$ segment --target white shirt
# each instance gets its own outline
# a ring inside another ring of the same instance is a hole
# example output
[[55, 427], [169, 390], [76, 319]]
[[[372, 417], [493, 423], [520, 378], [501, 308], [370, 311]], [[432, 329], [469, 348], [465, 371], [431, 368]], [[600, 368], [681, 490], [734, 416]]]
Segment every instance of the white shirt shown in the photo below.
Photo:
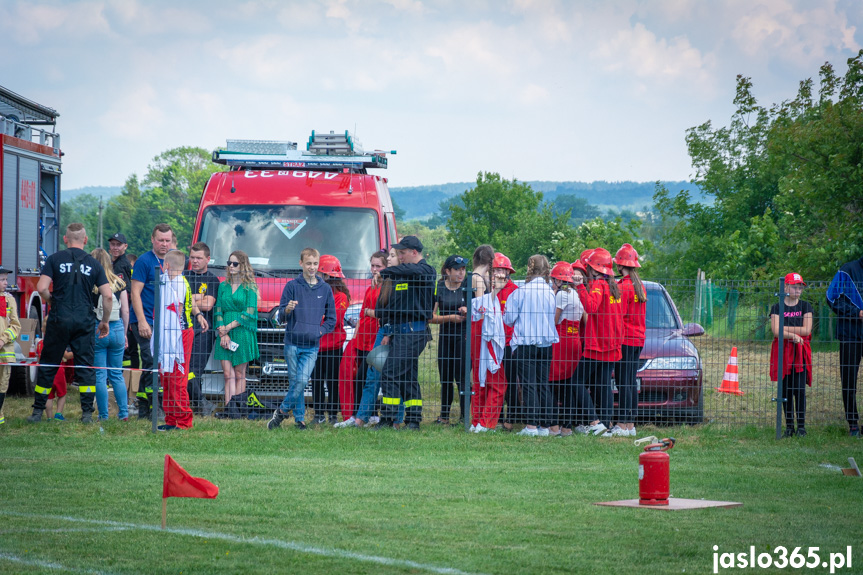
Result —
[[565, 291], [561, 289], [556, 292], [555, 297], [556, 308], [561, 310], [560, 320], [559, 323], [565, 320], [576, 322], [580, 320], [584, 312], [584, 308], [576, 291], [572, 289]]
[[514, 350], [520, 345], [534, 345], [538, 347], [547, 347], [557, 343], [559, 339], [554, 322], [555, 308], [555, 295], [548, 283], [544, 281], [542, 277], [537, 277], [522, 287], [512, 292], [508, 298], [504, 318], [504, 323], [514, 327], [513, 336], [509, 345]]

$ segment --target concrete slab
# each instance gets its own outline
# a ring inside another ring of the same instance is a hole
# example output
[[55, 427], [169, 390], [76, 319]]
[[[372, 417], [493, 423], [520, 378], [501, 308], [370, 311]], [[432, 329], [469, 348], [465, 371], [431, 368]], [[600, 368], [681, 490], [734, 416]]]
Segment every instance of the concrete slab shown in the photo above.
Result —
[[675, 511], [680, 510], [711, 508], [729, 508], [742, 506], [744, 504], [739, 502], [717, 501], [692, 499], [674, 498], [669, 498], [669, 505], [640, 505], [639, 499], [635, 499], [595, 503], [594, 505], [614, 507], [625, 507]]

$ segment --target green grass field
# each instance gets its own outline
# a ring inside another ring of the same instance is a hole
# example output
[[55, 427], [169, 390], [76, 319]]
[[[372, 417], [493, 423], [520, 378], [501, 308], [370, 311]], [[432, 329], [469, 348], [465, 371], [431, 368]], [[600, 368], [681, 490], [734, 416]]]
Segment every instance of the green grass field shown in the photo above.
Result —
[[[72, 421], [26, 425], [27, 400], [13, 398], [7, 405], [7, 424], [0, 429], [0, 573], [305, 573], [438, 573], [505, 574], [538, 573], [711, 573], [714, 544], [723, 552], [766, 551], [779, 547], [818, 546], [824, 554], [854, 547], [854, 572], [863, 571], [863, 479], [845, 477], [838, 471], [851, 455], [863, 463], [863, 440], [849, 438], [843, 426], [813, 428], [807, 438], [775, 441], [773, 429], [749, 427], [640, 428], [640, 435], [676, 435], [679, 444], [671, 453], [671, 493], [675, 497], [743, 502], [742, 508], [681, 511], [604, 508], [592, 503], [637, 497], [637, 449], [629, 439], [571, 438], [526, 438], [500, 433], [479, 436], [428, 424], [419, 432], [287, 428], [268, 433], [263, 422], [200, 420], [192, 431], [152, 434], [143, 422], [83, 426]], [[170, 499], [167, 531], [160, 531], [162, 465], [167, 452], [192, 474], [209, 479], [221, 487], [218, 499]], [[78, 396], [71, 394], [69, 416]]]

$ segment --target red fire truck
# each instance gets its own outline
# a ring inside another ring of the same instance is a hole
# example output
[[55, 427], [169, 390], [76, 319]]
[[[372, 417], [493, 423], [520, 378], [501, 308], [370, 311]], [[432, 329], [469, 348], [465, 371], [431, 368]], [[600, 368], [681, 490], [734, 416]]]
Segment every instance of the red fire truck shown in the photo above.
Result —
[[[370, 284], [369, 257], [377, 250], [386, 250], [397, 241], [395, 217], [386, 178], [368, 173], [369, 169], [386, 169], [388, 151], [365, 152], [349, 133], [312, 133], [303, 151], [293, 142], [229, 140], [226, 149], [214, 152], [212, 161], [231, 167], [230, 171], [214, 173], [204, 189], [195, 226], [194, 241], [205, 241], [211, 249], [210, 270], [222, 277], [230, 253], [235, 250], [245, 251], [256, 273], [259, 290], [258, 310], [259, 314], [258, 337], [260, 360], [249, 366], [248, 381], [258, 393], [285, 394], [288, 384], [283, 355], [284, 330], [272, 322], [285, 283], [301, 274], [298, 256], [304, 247], [313, 247], [340, 260], [351, 294], [351, 305], [345, 317], [357, 317], [364, 292]], [[220, 367], [212, 359], [203, 377], [203, 389], [206, 395], [221, 395], [224, 383]]]
[[[5, 88], [0, 87], [0, 173], [0, 219], [2, 226], [0, 237], [0, 265], [12, 271], [9, 275], [9, 291], [16, 296], [20, 317], [32, 320], [35, 325], [24, 326], [35, 330], [35, 336], [41, 336], [41, 322], [45, 312], [45, 306], [36, 290], [41, 268], [47, 257], [57, 251], [60, 237], [59, 222], [61, 160], [60, 137], [55, 131], [56, 119], [59, 115], [55, 110], [36, 103]], [[14, 370], [11, 385], [17, 392], [24, 381], [32, 394], [31, 370], [20, 368]], [[22, 337], [28, 341], [33, 335], [22, 330]]]

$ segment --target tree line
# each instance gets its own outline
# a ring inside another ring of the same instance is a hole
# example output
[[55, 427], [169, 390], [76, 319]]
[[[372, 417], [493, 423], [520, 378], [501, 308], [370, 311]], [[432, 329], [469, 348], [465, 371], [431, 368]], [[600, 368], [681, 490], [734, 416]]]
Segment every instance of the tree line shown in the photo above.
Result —
[[[441, 203], [440, 215], [424, 222], [399, 222], [400, 234], [418, 234], [427, 246], [427, 259], [437, 268], [449, 253], [471, 254], [477, 245], [489, 243], [508, 255], [519, 269], [531, 254], [543, 253], [553, 260], [574, 261], [585, 248], [601, 246], [613, 252], [626, 241], [644, 255], [645, 273], [658, 278], [693, 278], [699, 268], [715, 279], [772, 280], [794, 270], [808, 279], [829, 279], [841, 263], [863, 256], [863, 55], [863, 50], [847, 61], [848, 71], [840, 77], [829, 62], [819, 68], [817, 87], [811, 78], [800, 82], [797, 96], [766, 108], [754, 99], [752, 78], [738, 76], [734, 104], [736, 108], [727, 125], [716, 126], [709, 120], [686, 131], [685, 137], [694, 170], [691, 185], [674, 191], [657, 181], [651, 209], [640, 212], [603, 213], [585, 199], [560, 190], [551, 201], [528, 183], [502, 178], [498, 173], [480, 172], [473, 187]], [[189, 245], [202, 189], [211, 173], [225, 168], [211, 163], [209, 150], [185, 147], [169, 150], [153, 159], [144, 178], [129, 176], [121, 195], [108, 201], [102, 218], [106, 238], [116, 230], [126, 234], [133, 254], [149, 250], [149, 234], [155, 222], [168, 221], [177, 231], [180, 246]], [[90, 231], [98, 228], [97, 198], [84, 195], [63, 204], [63, 223], [82, 220]], [[692, 196], [698, 188], [708, 200]]]

